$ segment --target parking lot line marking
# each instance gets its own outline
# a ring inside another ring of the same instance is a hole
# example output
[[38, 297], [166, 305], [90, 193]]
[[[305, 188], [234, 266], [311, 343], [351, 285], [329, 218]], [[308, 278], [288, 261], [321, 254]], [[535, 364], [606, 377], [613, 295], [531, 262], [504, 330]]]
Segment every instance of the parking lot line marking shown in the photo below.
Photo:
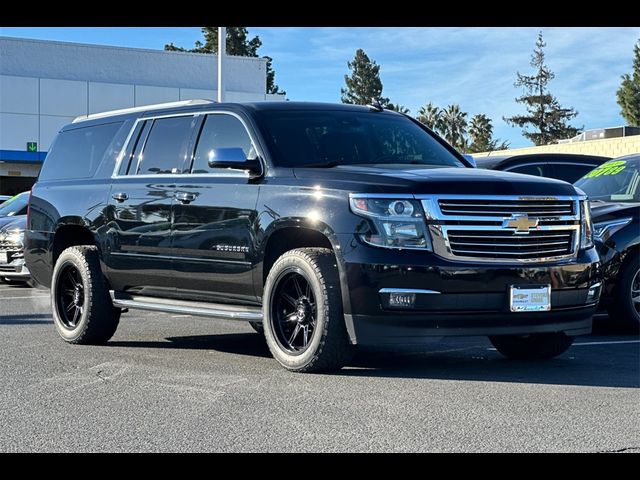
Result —
[[38, 295], [34, 296], [29, 296], [9, 297], [4, 297], [0, 296], [0, 299], [5, 300], [25, 299], [40, 298], [48, 298], [51, 296], [47, 295]]

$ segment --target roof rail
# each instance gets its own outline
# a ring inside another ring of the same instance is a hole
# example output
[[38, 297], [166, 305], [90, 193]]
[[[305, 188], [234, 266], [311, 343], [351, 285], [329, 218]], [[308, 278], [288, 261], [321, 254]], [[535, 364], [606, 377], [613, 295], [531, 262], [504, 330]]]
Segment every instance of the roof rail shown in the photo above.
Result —
[[71, 123], [76, 123], [82, 121], [124, 114], [139, 112], [150, 111], [171, 108], [184, 106], [208, 104], [217, 103], [212, 100], [204, 99], [191, 99], [193, 100], [188, 100], [164, 103], [148, 105], [102, 112], [86, 115], [81, 115], [75, 118]]

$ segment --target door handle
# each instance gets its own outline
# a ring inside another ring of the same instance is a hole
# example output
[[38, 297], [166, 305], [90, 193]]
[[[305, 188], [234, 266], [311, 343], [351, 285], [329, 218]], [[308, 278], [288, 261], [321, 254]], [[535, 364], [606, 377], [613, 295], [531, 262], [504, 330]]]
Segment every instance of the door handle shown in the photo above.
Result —
[[183, 204], [188, 204], [196, 199], [196, 194], [187, 192], [179, 192], [175, 194], [176, 201], [177, 200]]
[[116, 193], [111, 197], [114, 199], [118, 202], [122, 202], [128, 199], [128, 195], [125, 193]]

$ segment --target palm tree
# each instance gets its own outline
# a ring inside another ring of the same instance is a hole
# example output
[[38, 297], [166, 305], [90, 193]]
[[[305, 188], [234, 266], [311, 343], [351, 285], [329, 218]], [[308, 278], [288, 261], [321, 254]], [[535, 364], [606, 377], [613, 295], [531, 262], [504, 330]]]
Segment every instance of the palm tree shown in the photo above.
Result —
[[483, 152], [491, 150], [493, 146], [492, 143], [493, 128], [491, 119], [484, 114], [477, 114], [472, 117], [469, 126], [469, 135], [471, 140], [471, 144], [469, 147], [469, 151], [474, 153], [479, 152]]
[[439, 130], [444, 139], [457, 149], [462, 150], [466, 143], [465, 138], [467, 123], [466, 121], [467, 113], [461, 111], [459, 105], [453, 104], [448, 106], [442, 111], [441, 120], [441, 125]]
[[416, 119], [420, 122], [428, 127], [433, 130], [438, 130], [440, 126], [441, 118], [441, 110], [430, 102], [424, 106], [419, 109]]
[[405, 114], [409, 114], [410, 112], [409, 108], [399, 104], [394, 104], [390, 102], [385, 108], [401, 113]]

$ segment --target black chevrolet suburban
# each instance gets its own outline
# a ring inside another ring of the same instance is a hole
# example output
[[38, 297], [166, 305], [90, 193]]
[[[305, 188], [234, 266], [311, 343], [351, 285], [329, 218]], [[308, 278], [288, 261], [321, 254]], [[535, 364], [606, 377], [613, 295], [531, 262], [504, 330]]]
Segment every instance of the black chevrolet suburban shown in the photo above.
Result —
[[52, 145], [31, 195], [25, 258], [35, 280], [51, 288], [54, 324], [62, 339], [73, 344], [101, 344], [112, 338], [123, 310], [134, 308], [248, 321], [264, 335], [274, 358], [287, 369], [306, 372], [338, 369], [348, 362], [354, 345], [412, 344], [434, 336], [487, 335], [498, 350], [509, 358], [553, 358], [568, 349], [574, 336], [589, 332], [601, 289], [599, 259], [593, 245], [588, 203], [583, 193], [563, 181], [475, 169], [445, 141], [410, 117], [375, 106], [361, 106], [289, 102], [244, 104], [218, 103], [203, 100], [145, 107], [81, 117], [63, 128]]

